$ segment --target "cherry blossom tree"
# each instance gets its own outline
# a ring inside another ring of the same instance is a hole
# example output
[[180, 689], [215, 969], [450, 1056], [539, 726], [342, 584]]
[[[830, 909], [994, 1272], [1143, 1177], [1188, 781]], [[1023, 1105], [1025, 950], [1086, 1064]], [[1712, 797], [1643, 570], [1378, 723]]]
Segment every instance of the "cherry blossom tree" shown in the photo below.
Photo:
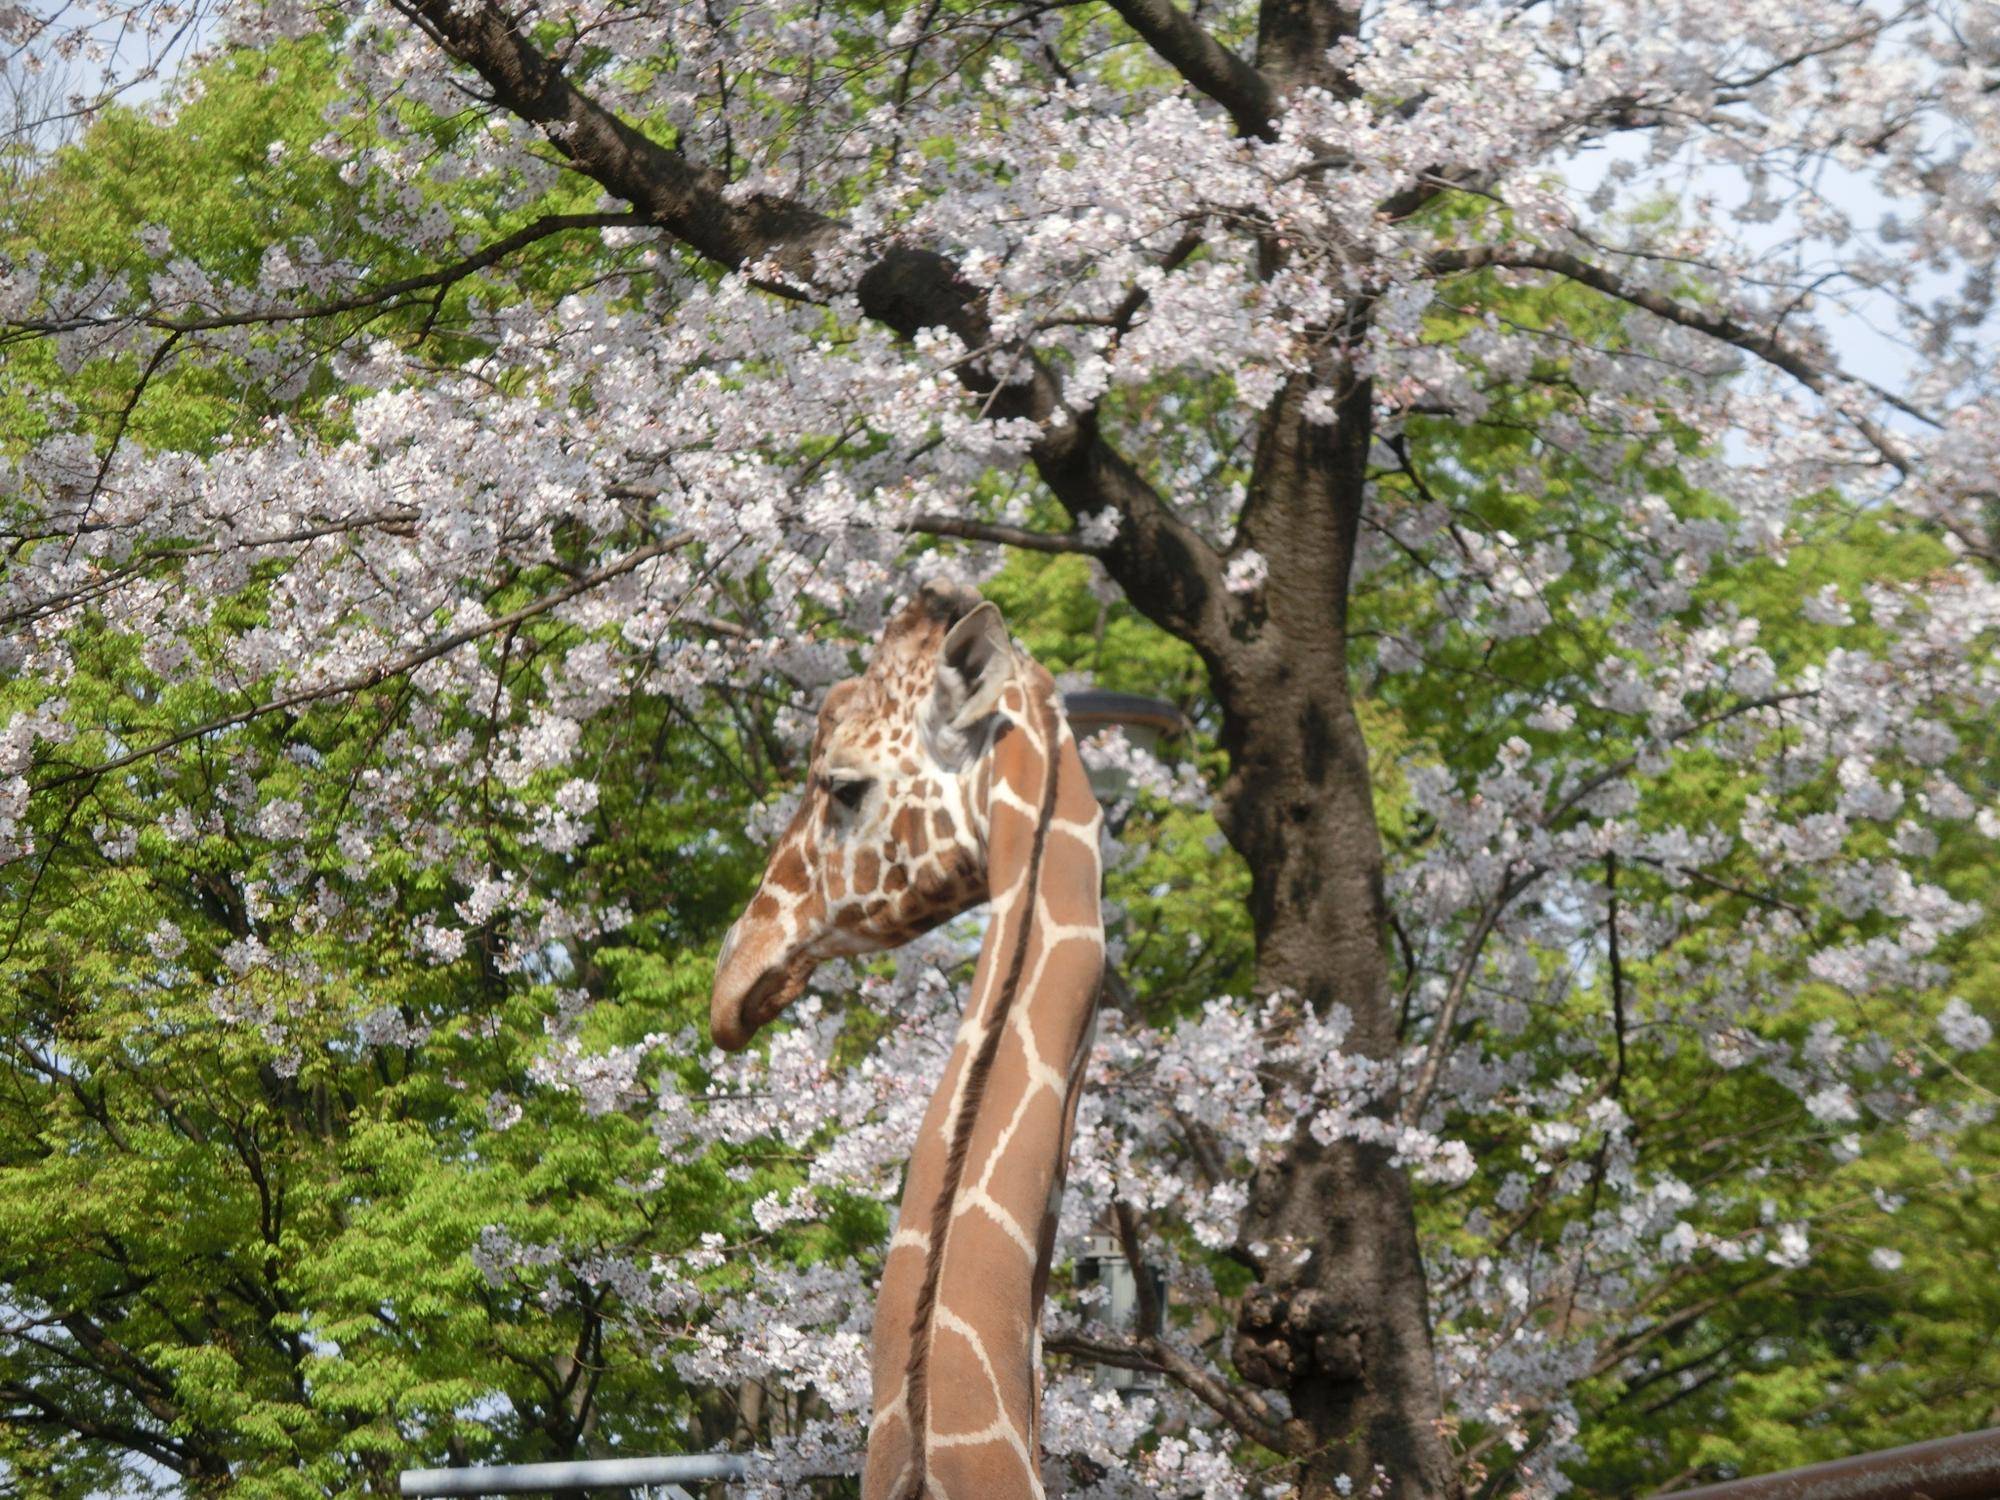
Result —
[[[921, 577], [992, 578], [1010, 552], [1067, 557], [1200, 662], [1199, 724], [1223, 756], [1213, 786], [1104, 740], [1145, 820], [1183, 802], [1208, 811], [1247, 871], [1248, 983], [1176, 1009], [1114, 982], [1066, 1211], [1068, 1255], [1095, 1229], [1168, 1272], [1134, 1329], [1107, 1329], [1086, 1293], [1054, 1315], [1048, 1427], [1052, 1482], [1093, 1494], [1558, 1492], [1579, 1445], [1579, 1390], [1609, 1372], [1642, 1379], [1694, 1307], [1812, 1262], [1816, 1224], [1770, 1194], [1708, 1184], [1647, 1081], [1726, 1101], [1790, 1101], [1760, 1150], [1770, 1171], [1855, 1160], [1881, 1141], [1948, 1142], [1985, 1119], [1963, 1062], [1991, 1027], [1947, 982], [1978, 906], [1938, 872], [2000, 832], [1978, 726], [1992, 714], [1999, 402], [1989, 353], [2000, 168], [2000, 16], [1989, 4], [1421, 3], [640, 3], [274, 2], [218, 12], [227, 49], [322, 45], [342, 96], [307, 152], [273, 142], [268, 170], [337, 177], [342, 211], [267, 238], [254, 264], [203, 263], [158, 229], [89, 268], [23, 252], [0, 269], [3, 336], [38, 359], [7, 476], [6, 667], [23, 696], [0, 738], [3, 854], [28, 873], [85, 833], [118, 854], [92, 798], [145, 771], [219, 753], [241, 827], [297, 856], [225, 962], [235, 976], [294, 973], [297, 937], [387, 920], [404, 886], [450, 890], [403, 934], [413, 954], [540, 983], [630, 911], [549, 877], [531, 883], [460, 832], [479, 806], [559, 869], [592, 839], [591, 724], [635, 691], [678, 704], [771, 700], [744, 735], [796, 747], [816, 696]], [[782, 1245], [846, 1199], [886, 1202], [950, 1026], [965, 932], [946, 932], [884, 971], [833, 976], [763, 1054], [723, 1061], [689, 1031], [606, 1051], [559, 1034], [534, 1076], [604, 1112], [645, 1099], [668, 1157], [768, 1140], [813, 1158], [803, 1181], [752, 1206], [758, 1245]], [[785, 1435], [773, 1484], [851, 1455], [859, 1440], [869, 1265], [760, 1257], [724, 1300], [703, 1290], [738, 1244], [727, 1224], [695, 1249], [589, 1263], [687, 1380], [815, 1391], [817, 1413]], [[234, 393], [243, 413], [220, 443], [147, 425], [162, 383], [193, 369]], [[377, 714], [352, 765], [245, 732], [361, 703]], [[130, 641], [129, 692], [69, 700], [82, 641]], [[479, 1262], [494, 1283], [541, 1275], [569, 1252], [495, 1233]], [[31, 50], [107, 21], [0, 8], [0, 40]], [[303, 852], [328, 847], [377, 905], [340, 900]], [[1158, 1389], [1122, 1398], [1092, 1383], [1088, 1361], [1151, 1372]], [[139, 7], [109, 19], [171, 30], [186, 17]]]

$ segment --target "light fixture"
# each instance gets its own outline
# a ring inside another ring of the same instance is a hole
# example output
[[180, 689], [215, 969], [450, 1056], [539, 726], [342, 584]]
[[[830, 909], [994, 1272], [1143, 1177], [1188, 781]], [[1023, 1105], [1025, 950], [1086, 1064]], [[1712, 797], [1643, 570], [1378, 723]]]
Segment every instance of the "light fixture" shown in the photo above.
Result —
[[[1114, 725], [1122, 730], [1129, 743], [1159, 758], [1163, 742], [1184, 733], [1189, 726], [1179, 710], [1169, 702], [1140, 695], [1092, 688], [1063, 694], [1064, 711], [1079, 741]], [[1101, 802], [1117, 802], [1127, 791], [1127, 776], [1115, 768], [1092, 769], [1091, 786]]]

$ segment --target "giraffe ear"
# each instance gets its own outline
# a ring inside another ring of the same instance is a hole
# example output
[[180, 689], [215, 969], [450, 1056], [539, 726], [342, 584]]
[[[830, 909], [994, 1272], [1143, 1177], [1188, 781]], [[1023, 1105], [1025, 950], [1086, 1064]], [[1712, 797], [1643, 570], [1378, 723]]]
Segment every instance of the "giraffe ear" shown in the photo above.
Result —
[[1015, 652], [999, 609], [989, 601], [982, 601], [951, 628], [940, 649], [931, 694], [925, 713], [925, 727], [933, 750], [945, 761], [958, 759], [965, 752], [965, 731], [994, 712], [1015, 665]]

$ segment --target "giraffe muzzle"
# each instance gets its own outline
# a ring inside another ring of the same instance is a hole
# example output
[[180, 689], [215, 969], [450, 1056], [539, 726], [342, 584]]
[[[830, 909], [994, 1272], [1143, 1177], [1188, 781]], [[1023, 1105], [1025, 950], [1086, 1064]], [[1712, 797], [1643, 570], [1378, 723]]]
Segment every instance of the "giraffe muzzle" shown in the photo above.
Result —
[[737, 1051], [748, 1045], [759, 1030], [783, 1011], [803, 992], [816, 965], [809, 957], [758, 967], [730, 960], [737, 956], [731, 953], [719, 964], [711, 1000], [711, 1037], [715, 1044], [727, 1051]]

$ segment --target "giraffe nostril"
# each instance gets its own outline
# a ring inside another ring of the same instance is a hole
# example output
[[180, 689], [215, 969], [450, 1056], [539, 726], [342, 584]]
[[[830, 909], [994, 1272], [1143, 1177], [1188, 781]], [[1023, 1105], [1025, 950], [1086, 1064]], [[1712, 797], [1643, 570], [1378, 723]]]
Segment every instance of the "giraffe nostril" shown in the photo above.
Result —
[[744, 998], [742, 1012], [745, 1023], [753, 1031], [772, 1019], [784, 1008], [787, 1000], [788, 976], [783, 969], [773, 969], [760, 978]]
[[719, 970], [715, 989], [711, 997], [710, 1030], [712, 1039], [725, 1050], [736, 1051], [747, 1045], [759, 1029], [787, 1008], [802, 992], [815, 966], [810, 958], [796, 958], [788, 962], [766, 967], [745, 982], [744, 976]]

